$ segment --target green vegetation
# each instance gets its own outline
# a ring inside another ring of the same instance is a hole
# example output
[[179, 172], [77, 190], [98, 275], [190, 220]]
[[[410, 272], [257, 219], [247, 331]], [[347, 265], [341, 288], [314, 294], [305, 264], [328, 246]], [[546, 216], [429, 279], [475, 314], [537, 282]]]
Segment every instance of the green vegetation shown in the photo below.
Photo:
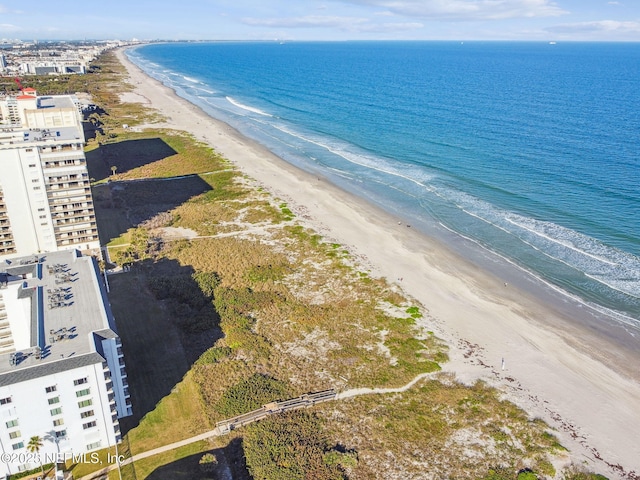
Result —
[[54, 467], [54, 463], [48, 463], [50, 464], [45, 464], [36, 468], [28, 470], [18, 473], [9, 475], [6, 480], [16, 480], [27, 477], [31, 477], [35, 475], [39, 475], [45, 474], [50, 474]]
[[271, 417], [258, 424], [254, 424], [248, 427], [244, 436], [244, 448], [248, 468], [254, 480], [303, 480], [311, 478], [315, 480], [335, 480], [344, 478], [340, 461], [326, 462], [325, 455], [330, 449], [329, 439], [323, 432], [322, 423], [316, 416], [305, 411], [296, 411]]
[[225, 391], [216, 405], [215, 408], [223, 418], [228, 418], [252, 411], [272, 401], [283, 400], [290, 396], [287, 385], [280, 381], [261, 374], [253, 374], [250, 378], [242, 380]]

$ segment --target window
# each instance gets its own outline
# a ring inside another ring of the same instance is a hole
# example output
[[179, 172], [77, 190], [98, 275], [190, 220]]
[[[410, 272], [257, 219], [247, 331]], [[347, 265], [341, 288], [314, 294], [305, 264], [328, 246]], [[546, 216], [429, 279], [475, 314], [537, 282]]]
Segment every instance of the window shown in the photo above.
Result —
[[39, 179], [32, 179], [32, 183], [38, 183], [39, 181]]
[[85, 378], [79, 378], [81, 379], [74, 380], [74, 386], [76, 386], [88, 383], [88, 381], [87, 377], [83, 377]]
[[98, 441], [87, 445], [87, 450], [91, 450], [99, 448], [101, 445], [101, 441]]
[[33, 190], [39, 190], [42, 188], [39, 186], [35, 186], [34, 185]]
[[61, 418], [62, 419], [57, 419], [53, 421], [53, 425], [54, 427], [63, 425], [64, 424], [64, 420]]
[[62, 411], [61, 407], [60, 407], [50, 410], [51, 417], [52, 416], [58, 415], [62, 413]]
[[36, 164], [29, 164], [29, 166], [28, 164], [29, 168], [35, 168], [36, 166]]
[[[47, 393], [51, 393], [51, 391], [55, 391], [56, 389], [56, 387], [54, 386], [50, 387], [47, 387]], [[38, 212], [44, 212], [45, 210], [45, 208], [38, 208]], [[53, 388], [53, 390], [49, 391], [50, 388]]]
[[60, 402], [59, 397], [56, 396], [56, 397], [49, 398], [48, 401], [49, 405], [55, 404]]
[[8, 397], [0, 399], [0, 405], [4, 405], [7, 404], [12, 403], [12, 397]]
[[17, 443], [12, 445], [13, 450], [17, 450], [23, 448], [24, 448], [24, 442], [19, 442]]
[[9, 435], [10, 439], [14, 439], [20, 437], [21, 435], [20, 431], [13, 431], [15, 432], [10, 432]]
[[77, 391], [76, 394], [77, 397], [81, 397], [84, 396], [89, 395], [90, 391], [90, 389], [82, 389], [84, 390]]
[[79, 408], [87, 407], [88, 406], [92, 405], [92, 401], [93, 400], [90, 399], [86, 400], [79, 402], [78, 403]]
[[88, 410], [90, 411], [82, 412], [80, 415], [82, 419], [87, 418], [94, 415], [94, 411], [92, 410]]
[[6, 426], [7, 428], [11, 428], [17, 426], [18, 426], [19, 423], [17, 419], [13, 420], [6, 422]]
[[93, 421], [83, 424], [83, 429], [87, 429], [91, 428], [96, 427], [97, 423], [96, 421]]
[[55, 435], [57, 439], [58, 438], [66, 437], [67, 433], [66, 430], [62, 430], [58, 431], [55, 431]]

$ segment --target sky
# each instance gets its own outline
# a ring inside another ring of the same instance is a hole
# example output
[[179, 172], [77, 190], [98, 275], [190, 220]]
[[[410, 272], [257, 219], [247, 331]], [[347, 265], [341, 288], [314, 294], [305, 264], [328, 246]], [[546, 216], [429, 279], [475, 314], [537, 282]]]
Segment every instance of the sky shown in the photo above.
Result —
[[193, 1], [159, 0], [110, 0], [106, 2], [93, 2], [74, 0], [33, 0], [29, 2], [11, 2], [0, 0], [0, 39], [43, 40], [96, 40], [109, 39], [132, 40], [319, 40], [531, 40], [554, 41], [640, 41], [640, 0], [334, 0], [197, 0]]

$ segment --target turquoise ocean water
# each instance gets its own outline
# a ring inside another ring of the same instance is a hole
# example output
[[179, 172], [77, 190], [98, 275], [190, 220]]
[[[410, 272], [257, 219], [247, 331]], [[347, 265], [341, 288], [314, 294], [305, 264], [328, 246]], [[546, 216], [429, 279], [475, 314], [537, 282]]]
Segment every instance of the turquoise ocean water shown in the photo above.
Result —
[[478, 258], [491, 269], [492, 258], [518, 266], [518, 270], [594, 311], [609, 313], [632, 333], [640, 333], [640, 44], [600, 43], [421, 42], [251, 43], [214, 43], [154, 44], [126, 51], [134, 63], [212, 116], [226, 122], [296, 166], [321, 176], [381, 207], [427, 233], [460, 248], [462, 254]]

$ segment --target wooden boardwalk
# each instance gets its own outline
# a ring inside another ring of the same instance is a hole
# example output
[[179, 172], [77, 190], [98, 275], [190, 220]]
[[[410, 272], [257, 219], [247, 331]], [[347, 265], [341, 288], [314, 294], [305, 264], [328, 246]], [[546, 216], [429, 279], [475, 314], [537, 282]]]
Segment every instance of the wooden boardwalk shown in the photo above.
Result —
[[216, 423], [216, 427], [223, 434], [227, 433], [234, 429], [262, 419], [270, 415], [296, 409], [304, 408], [326, 401], [334, 400], [337, 394], [334, 389], [330, 389], [317, 392], [304, 394], [298, 397], [282, 401], [278, 401], [269, 403], [256, 410], [228, 419]]

